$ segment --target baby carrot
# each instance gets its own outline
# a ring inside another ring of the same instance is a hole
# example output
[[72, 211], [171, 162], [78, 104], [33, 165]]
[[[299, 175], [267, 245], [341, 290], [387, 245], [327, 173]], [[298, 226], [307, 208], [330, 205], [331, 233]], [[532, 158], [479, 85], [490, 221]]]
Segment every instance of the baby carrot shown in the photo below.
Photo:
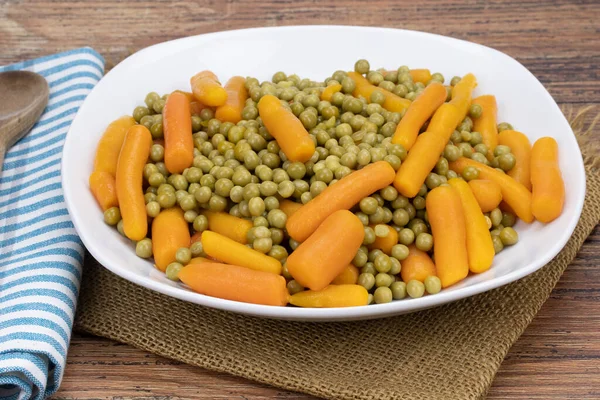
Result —
[[190, 80], [192, 91], [196, 100], [207, 106], [212, 106], [214, 107], [224, 105], [227, 99], [227, 92], [221, 85], [216, 75], [212, 71], [205, 70], [193, 76]]
[[194, 243], [200, 241], [202, 232], [195, 232], [190, 238], [190, 246]]
[[410, 69], [409, 73], [415, 83], [419, 82], [425, 84], [431, 80], [432, 76], [432, 75], [429, 69]]
[[190, 102], [190, 111], [191, 115], [194, 115], [199, 116], [202, 110], [209, 107], [207, 107], [205, 106], [199, 102], [195, 101], [191, 101], [193, 102]]
[[268, 272], [277, 275], [281, 273], [281, 263], [276, 259], [259, 252], [218, 233], [209, 231], [204, 231], [201, 236], [201, 243], [206, 254], [225, 263], [230, 264], [237, 265], [258, 271]]
[[411, 103], [410, 100], [405, 99], [394, 94], [388, 91], [373, 85], [363, 76], [355, 72], [352, 71], [347, 73], [350, 78], [355, 82], [355, 88], [353, 95], [357, 97], [362, 96], [369, 101], [372, 93], [376, 91], [382, 93], [385, 97], [384, 103], [381, 105], [387, 110], [393, 112], [401, 112], [408, 108]]
[[490, 212], [499, 206], [499, 205], [502, 200], [502, 194], [500, 186], [495, 181], [483, 179], [475, 179], [468, 182], [475, 198], [480, 207], [482, 212]]
[[565, 191], [564, 184], [558, 162], [558, 145], [555, 139], [548, 137], [542, 137], [534, 143], [531, 153], [531, 180], [533, 192], [532, 199], [532, 212], [536, 219], [545, 223], [551, 222], [561, 214], [563, 208], [565, 197]]
[[241, 266], [207, 262], [197, 264], [189, 264], [180, 270], [178, 275], [179, 279], [193, 290], [202, 294], [223, 299], [263, 305], [284, 306], [288, 303], [289, 294], [286, 287], [285, 277], [266, 272], [256, 271]]
[[218, 262], [214, 260], [209, 258], [201, 257], [193, 257], [188, 264], [200, 264], [205, 262], [214, 263]]
[[236, 217], [225, 212], [216, 212], [202, 209], [201, 214], [207, 217], [208, 221], [208, 228], [209, 230], [223, 235], [239, 243], [246, 244], [247, 242], [247, 233], [253, 226], [252, 221]]
[[290, 304], [301, 307], [318, 308], [348, 307], [355, 306], [364, 306], [368, 304], [368, 292], [363, 286], [351, 284], [345, 284], [341, 285], [331, 285], [321, 290], [317, 291], [310, 290], [297, 293], [291, 296], [289, 300]]
[[286, 226], [289, 235], [297, 241], [302, 242], [310, 236], [328, 216], [339, 210], [348, 210], [356, 204], [363, 198], [389, 185], [394, 179], [395, 171], [387, 161], [378, 161], [352, 173], [344, 177], [334, 184], [326, 188], [323, 192], [300, 208], [288, 218]]
[[135, 120], [130, 116], [124, 116], [109, 124], [98, 144], [95, 155], [94, 164], [94, 171], [103, 172], [107, 172], [114, 176], [116, 173], [118, 159], [125, 136], [130, 127], [136, 124]]
[[487, 157], [491, 161], [493, 158], [493, 153], [495, 148], [498, 144], [497, 117], [497, 106], [495, 96], [491, 95], [484, 95], [473, 99], [472, 104], [479, 104], [482, 108], [482, 112], [481, 116], [473, 120], [473, 131], [481, 133], [483, 139], [483, 143], [489, 148]]
[[143, 170], [149, 156], [152, 143], [152, 137], [149, 130], [144, 125], [134, 125], [127, 131], [119, 157], [116, 172], [116, 191], [122, 217], [124, 233], [129, 239], [138, 241], [146, 237], [148, 225], [143, 188]]
[[477, 82], [475, 77], [473, 74], [469, 73], [462, 78], [452, 89], [451, 94], [452, 100], [449, 102], [457, 107], [462, 117], [461, 120], [465, 117], [468, 111], [472, 101], [472, 93], [473, 89], [477, 86]]
[[[379, 249], [390, 256], [392, 249], [394, 245], [398, 244], [398, 232], [393, 228], [387, 225], [381, 225], [388, 230], [387, 236], [381, 237], [377, 235], [375, 240], [369, 247], [370, 250], [375, 249]], [[375, 228], [375, 226], [373, 225], [370, 227]]]
[[431, 171], [437, 162], [457, 124], [461, 121], [458, 109], [453, 104], [445, 103], [439, 107], [432, 118], [427, 131], [418, 136], [415, 143], [409, 152], [407, 157], [399, 168], [394, 181], [394, 187], [403, 195], [410, 198], [415, 197]]
[[531, 190], [531, 180], [530, 176], [531, 158], [531, 145], [529, 139], [521, 132], [510, 130], [506, 130], [498, 133], [498, 143], [501, 145], [505, 145], [511, 148], [511, 151], [515, 158], [515, 166], [510, 171], [506, 172], [517, 181], [524, 185], [529, 190]]
[[344, 269], [351, 262], [364, 239], [364, 227], [359, 219], [352, 212], [345, 210], [339, 210], [332, 214], [323, 221], [310, 237], [298, 246], [287, 259], [287, 269], [294, 279], [303, 286], [313, 290], [321, 290], [331, 283]]
[[265, 95], [260, 100], [258, 104], [258, 110], [263, 123], [269, 132], [275, 139], [288, 159], [293, 162], [306, 162], [311, 158], [315, 151], [315, 145], [302, 123], [294, 114], [283, 106], [278, 98], [272, 95]]
[[321, 100], [328, 101], [330, 101], [333, 94], [340, 91], [342, 89], [342, 85], [340, 84], [335, 84], [326, 87], [321, 94]]
[[299, 209], [304, 205], [287, 199], [282, 199], [284, 200], [280, 201], [279, 209], [285, 213], [288, 218]]
[[242, 118], [242, 111], [245, 106], [245, 103], [248, 96], [245, 86], [245, 78], [238, 76], [231, 77], [225, 86], [227, 97], [226, 103], [216, 108], [215, 117], [216, 118], [223, 122], [238, 123]]
[[417, 249], [415, 245], [413, 244], [408, 246], [409, 250], [409, 255], [402, 262], [401, 273], [401, 277], [404, 282], [408, 282], [411, 280], [417, 280], [423, 282], [429, 276], [437, 276], [437, 273], [435, 265], [428, 253]]
[[478, 204], [476, 199], [467, 182], [459, 178], [452, 178], [448, 182], [457, 192], [460, 198], [464, 214], [466, 231], [466, 242], [468, 257], [469, 270], [474, 273], [480, 273], [486, 271], [491, 267], [495, 253], [493, 242], [483, 213]]
[[455, 161], [450, 163], [450, 168], [460, 175], [465, 167], [472, 166], [479, 170], [479, 178], [496, 182], [500, 186], [503, 200], [512, 208], [517, 216], [525, 222], [532, 223], [534, 218], [531, 209], [531, 194], [526, 187], [509, 176], [495, 169], [473, 160], [462, 157]]
[[442, 84], [438, 83], [432, 83], [426, 87], [422, 93], [414, 100], [408, 108], [404, 116], [399, 123], [392, 138], [392, 143], [400, 144], [408, 151], [413, 145], [417, 138], [420, 129], [425, 122], [430, 118], [437, 108], [443, 104], [446, 98], [446, 90]]
[[161, 211], [158, 216], [153, 219], [152, 224], [152, 244], [155, 263], [158, 269], [164, 272], [169, 264], [175, 261], [175, 256], [178, 249], [182, 247], [190, 247], [190, 236], [188, 224], [185, 220], [183, 211], [179, 208], [173, 207]]
[[194, 93], [179, 90], [175, 90], [175, 92], [183, 94], [188, 100], [190, 103], [196, 100], [193, 94]]
[[440, 186], [430, 191], [426, 198], [426, 208], [434, 242], [434, 252], [437, 274], [444, 288], [452, 285], [464, 279], [469, 274], [469, 266], [466, 239], [466, 232], [464, 212], [458, 192], [452, 186]]
[[165, 143], [165, 150], [164, 159], [167, 170], [171, 173], [181, 173], [187, 168], [191, 166], [193, 161], [193, 151], [194, 147], [192, 133], [191, 116], [189, 102], [185, 96], [179, 92], [173, 92], [168, 96], [163, 111], [163, 124]]
[[94, 171], [89, 178], [89, 185], [93, 195], [104, 212], [109, 208], [118, 206], [118, 200], [116, 192], [116, 184], [114, 176], [107, 172], [99, 171]]
[[359, 274], [358, 268], [351, 264], [347, 265], [342, 271], [331, 283], [335, 285], [350, 284], [356, 284]]

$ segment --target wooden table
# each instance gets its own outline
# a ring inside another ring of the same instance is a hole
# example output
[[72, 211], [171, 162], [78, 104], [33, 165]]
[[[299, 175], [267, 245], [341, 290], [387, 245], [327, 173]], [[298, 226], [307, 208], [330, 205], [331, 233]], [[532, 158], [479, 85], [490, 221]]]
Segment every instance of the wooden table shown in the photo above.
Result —
[[[108, 64], [115, 64], [134, 51], [152, 44], [179, 37], [222, 30], [251, 27], [302, 24], [354, 24], [392, 27], [434, 32], [488, 45], [515, 57], [536, 75], [560, 104], [581, 107], [600, 104], [600, 45], [599, 30], [600, 2], [592, 0], [547, 2], [522, 0], [501, 1], [423, 0], [417, 2], [353, 1], [282, 0], [169, 2], [134, 1], [116, 2], [109, 1], [75, 2], [46, 0], [26, 1], [2, 0], [0, 4], [0, 65], [80, 46], [92, 46], [106, 57]], [[536, 318], [508, 355], [489, 394], [490, 399], [600, 398], [600, 231], [597, 227]], [[75, 334], [72, 340], [64, 381], [56, 399], [136, 398], [140, 399], [177, 398], [308, 399], [308, 396], [287, 392], [230, 376], [185, 365], [107, 340]], [[401, 51], [401, 43], [389, 49]]]

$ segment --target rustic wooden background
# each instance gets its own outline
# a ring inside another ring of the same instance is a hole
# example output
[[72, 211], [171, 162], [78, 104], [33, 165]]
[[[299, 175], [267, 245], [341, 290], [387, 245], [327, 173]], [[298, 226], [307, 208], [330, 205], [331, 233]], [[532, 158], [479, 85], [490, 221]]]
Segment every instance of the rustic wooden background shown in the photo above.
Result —
[[[509, 0], [503, 1], [421, 0], [417, 2], [366, 0], [321, 1], [317, 0], [187, 1], [98, 1], [80, 2], [45, 0], [26, 1], [0, 0], [0, 65], [80, 46], [91, 46], [104, 55], [109, 65], [115, 64], [136, 50], [166, 40], [209, 32], [250, 27], [305, 24], [371, 25], [428, 31], [488, 45], [515, 57], [536, 75], [560, 105], [570, 105], [577, 108], [600, 104], [600, 4], [598, 0], [566, 1]], [[600, 399], [600, 231], [597, 227], [534, 321], [510, 352], [496, 378], [488, 399]], [[181, 364], [108, 340], [75, 334], [72, 340], [63, 386], [55, 399], [104, 399], [108, 398], [171, 399], [183, 398], [306, 399], [310, 397], [260, 385], [246, 380]]]

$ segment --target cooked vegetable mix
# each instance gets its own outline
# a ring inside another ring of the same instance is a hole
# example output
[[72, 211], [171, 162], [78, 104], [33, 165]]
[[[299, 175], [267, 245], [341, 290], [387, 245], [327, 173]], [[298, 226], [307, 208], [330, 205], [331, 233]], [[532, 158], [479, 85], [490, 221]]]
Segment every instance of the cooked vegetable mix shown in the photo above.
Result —
[[493, 95], [473, 96], [478, 82], [473, 74], [452, 78], [447, 84], [442, 74], [421, 68], [373, 69], [367, 60], [358, 60], [351, 71], [338, 70], [321, 82], [277, 71], [269, 82], [235, 75], [223, 86], [212, 71], [203, 71], [190, 78], [191, 92], [177, 90], [162, 96], [152, 91], [133, 112], [110, 123], [99, 142], [89, 183], [91, 192], [101, 208], [105, 222], [134, 242], [137, 256], [152, 260], [168, 279], [181, 282], [196, 292], [224, 299], [273, 306], [322, 307], [364, 306], [432, 295], [464, 279], [470, 273], [481, 273], [492, 267], [494, 255], [518, 242], [517, 217], [527, 223], [552, 221], [562, 213], [565, 191], [558, 164], [558, 144], [551, 138], [541, 138], [532, 146], [527, 138], [507, 123], [497, 123], [498, 100]]

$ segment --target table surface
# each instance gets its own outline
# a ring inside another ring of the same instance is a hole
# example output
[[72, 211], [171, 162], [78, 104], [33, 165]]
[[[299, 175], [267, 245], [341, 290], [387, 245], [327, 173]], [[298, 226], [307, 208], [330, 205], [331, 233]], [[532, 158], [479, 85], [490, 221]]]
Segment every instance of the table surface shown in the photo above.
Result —
[[[277, 0], [168, 2], [140, 1], [117, 2], [113, 1], [76, 2], [44, 0], [28, 1], [0, 0], [0, 65], [82, 46], [91, 46], [104, 55], [109, 65], [113, 65], [137, 50], [162, 41], [208, 32], [249, 27], [306, 24], [372, 25], [427, 31], [488, 45], [515, 57], [536, 75], [560, 105], [571, 105], [576, 108], [600, 104], [600, 24], [596, 21], [600, 13], [600, 1], [556, 1], [513, 0], [505, 1], [422, 0], [418, 2], [356, 1]], [[569, 268], [536, 318], [511, 350], [498, 373], [488, 399], [600, 398], [600, 229], [597, 227]], [[288, 392], [224, 374], [185, 365], [109, 340], [76, 334], [72, 339], [62, 388], [54, 398], [63, 399], [135, 398], [141, 399], [176, 398], [308, 399], [305, 395]]]

